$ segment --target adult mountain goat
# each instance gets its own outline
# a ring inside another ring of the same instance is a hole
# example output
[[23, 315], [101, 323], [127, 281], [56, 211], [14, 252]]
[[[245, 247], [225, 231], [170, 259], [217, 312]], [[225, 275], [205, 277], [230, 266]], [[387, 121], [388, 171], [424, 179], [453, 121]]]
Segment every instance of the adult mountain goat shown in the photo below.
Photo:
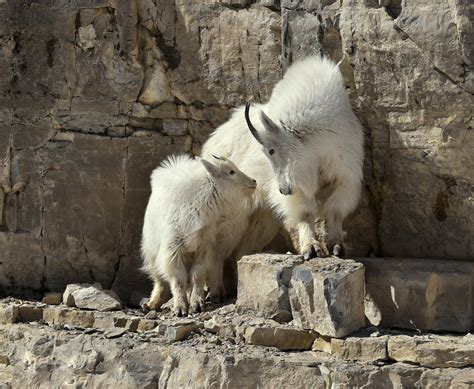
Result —
[[169, 286], [173, 295], [174, 311], [177, 315], [187, 315], [189, 307], [191, 312], [201, 311], [204, 307], [206, 282], [212, 296], [221, 296], [223, 260], [217, 256], [216, 240], [217, 236], [217, 224], [221, 213], [225, 213], [226, 208], [236, 206], [242, 209], [246, 209], [251, 194], [256, 187], [256, 181], [242, 173], [230, 160], [211, 156], [212, 163], [202, 159], [198, 161], [185, 156], [169, 158], [151, 174], [152, 193], [145, 213], [142, 242], [143, 269], [147, 272], [154, 282], [154, 288], [147, 304], [148, 308], [157, 309], [170, 298]]
[[244, 173], [256, 178], [258, 186], [252, 198], [252, 205], [248, 213], [240, 212], [238, 217], [226, 222], [235, 224], [235, 228], [226, 228], [233, 233], [219, 242], [220, 250], [228, 252], [227, 244], [237, 247], [232, 256], [237, 260], [243, 255], [263, 249], [276, 235], [281, 221], [284, 227], [298, 237], [297, 249], [307, 259], [325, 254], [315, 235], [315, 218], [320, 217], [326, 219], [328, 230], [328, 246], [333, 254], [341, 255], [343, 247], [343, 221], [358, 204], [361, 190], [363, 157], [363, 130], [352, 110], [338, 65], [325, 58], [310, 57], [292, 65], [274, 89], [267, 104], [242, 107], [236, 110], [230, 120], [218, 127], [203, 147], [204, 158], [216, 153], [233, 160]]

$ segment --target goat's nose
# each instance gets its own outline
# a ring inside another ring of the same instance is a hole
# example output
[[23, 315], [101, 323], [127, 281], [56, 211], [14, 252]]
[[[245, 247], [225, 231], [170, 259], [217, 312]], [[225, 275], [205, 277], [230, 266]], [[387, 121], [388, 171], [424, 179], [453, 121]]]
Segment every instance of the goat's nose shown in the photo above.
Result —
[[252, 180], [253, 184], [255, 184], [256, 186], [257, 182], [255, 179], [254, 179]]
[[286, 196], [287, 195], [291, 195], [292, 191], [291, 188], [279, 188], [279, 190], [281, 194]]

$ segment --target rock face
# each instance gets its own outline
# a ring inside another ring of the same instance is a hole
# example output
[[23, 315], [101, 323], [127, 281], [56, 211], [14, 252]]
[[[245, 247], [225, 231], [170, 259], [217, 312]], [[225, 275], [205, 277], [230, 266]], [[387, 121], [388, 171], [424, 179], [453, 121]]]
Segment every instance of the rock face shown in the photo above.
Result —
[[373, 325], [421, 330], [428, 330], [465, 332], [474, 329], [474, 264], [469, 262], [461, 262], [432, 260], [380, 258], [366, 258], [359, 260], [366, 266], [366, 291], [365, 312], [368, 319]]
[[472, 336], [462, 337], [453, 337], [444, 341], [440, 341], [440, 337], [425, 337], [421, 336], [417, 337], [412, 337], [400, 335], [389, 339], [387, 348], [388, 354], [392, 359], [411, 363], [418, 363], [428, 367], [453, 367], [474, 366], [474, 348], [472, 343], [472, 339], [467, 339], [467, 337], [472, 338]]
[[288, 291], [293, 268], [304, 261], [301, 257], [293, 255], [284, 255], [259, 254], [243, 257], [238, 264], [238, 286], [236, 306], [240, 309], [246, 310], [249, 309], [261, 313], [266, 317], [272, 318], [278, 321], [284, 322], [290, 321], [292, 317]]
[[[266, 319], [253, 319], [238, 312], [233, 304], [196, 315], [192, 320], [175, 319], [169, 312], [162, 312], [156, 320], [145, 319], [156, 324], [146, 330], [131, 324], [144, 319], [141, 311], [113, 312], [87, 311], [10, 299], [0, 301], [0, 323], [7, 323], [12, 318], [4, 307], [21, 307], [43, 312], [43, 321], [0, 324], [0, 385], [8, 388], [77, 386], [86, 387], [252, 387], [339, 388], [343, 387], [396, 388], [426, 387], [441, 388], [471, 388], [474, 384], [474, 373], [472, 357], [474, 338], [470, 335], [456, 337], [449, 335], [415, 335], [411, 332], [401, 333], [363, 331], [345, 339], [331, 339], [332, 350], [325, 352], [307, 351], [283, 352], [278, 349], [310, 347], [315, 334]], [[234, 331], [222, 331], [229, 326]]]
[[243, 311], [249, 310], [254, 315], [263, 316], [281, 322], [287, 322], [293, 319], [292, 323], [297, 327], [308, 330], [314, 330], [322, 336], [343, 337], [365, 325], [364, 306], [364, 266], [352, 260], [335, 258], [320, 258], [304, 262], [301, 256], [272, 254], [257, 254], [243, 257], [238, 265], [239, 277], [236, 307]]
[[354, 261], [335, 258], [325, 258], [323, 259], [315, 259], [298, 266], [293, 269], [289, 292], [292, 312], [295, 324], [306, 329], [312, 329], [325, 336], [338, 337], [343, 337], [360, 328], [365, 326], [364, 303], [364, 269], [363, 265]]
[[139, 244], [142, 220], [149, 192], [149, 174], [168, 153], [180, 152], [197, 153], [212, 130], [227, 119], [230, 109], [249, 100], [264, 102], [287, 66], [302, 56], [323, 52], [338, 61], [345, 57], [341, 65], [355, 110], [366, 130], [365, 186], [359, 208], [346, 222], [348, 251], [350, 256], [378, 255], [473, 260], [474, 207], [472, 192], [474, 180], [474, 139], [472, 110], [474, 43], [470, 0], [438, 2], [434, 8], [430, 0], [353, 1], [239, 0], [189, 2], [178, 0], [105, 0], [72, 2], [60, 0], [52, 2], [0, 1], [0, 91], [0, 247], [0, 292], [62, 290], [71, 282], [99, 282], [128, 301], [131, 291], [150, 287], [139, 270]]

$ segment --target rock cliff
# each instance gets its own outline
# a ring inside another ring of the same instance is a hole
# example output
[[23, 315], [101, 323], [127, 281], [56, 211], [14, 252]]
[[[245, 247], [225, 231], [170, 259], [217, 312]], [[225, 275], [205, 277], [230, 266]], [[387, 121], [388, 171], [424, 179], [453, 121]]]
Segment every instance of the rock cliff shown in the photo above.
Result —
[[149, 192], [148, 175], [164, 156], [174, 152], [199, 153], [200, 147], [214, 128], [226, 120], [231, 109], [247, 101], [266, 101], [272, 88], [290, 63], [309, 54], [324, 53], [341, 64], [353, 105], [366, 130], [365, 186], [360, 208], [346, 222], [350, 256], [380, 255], [419, 258], [472, 259], [474, 248], [474, 183], [473, 80], [471, 72], [474, 55], [471, 5], [469, 0], [256, 0], [150, 0], [8, 1], [0, 1], [0, 289], [11, 292], [62, 290], [66, 284], [76, 282], [98, 282], [127, 300], [132, 289], [148, 287], [138, 270], [138, 252], [143, 214]]

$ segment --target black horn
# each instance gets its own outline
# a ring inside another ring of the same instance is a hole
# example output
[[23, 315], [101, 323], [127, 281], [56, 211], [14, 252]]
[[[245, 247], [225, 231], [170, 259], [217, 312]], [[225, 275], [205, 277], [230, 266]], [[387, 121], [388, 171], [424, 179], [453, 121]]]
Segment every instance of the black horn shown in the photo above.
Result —
[[263, 142], [258, 132], [251, 122], [249, 116], [250, 103], [247, 103], [245, 109], [245, 117], [247, 125], [250, 131], [255, 138], [259, 143], [263, 144]]

